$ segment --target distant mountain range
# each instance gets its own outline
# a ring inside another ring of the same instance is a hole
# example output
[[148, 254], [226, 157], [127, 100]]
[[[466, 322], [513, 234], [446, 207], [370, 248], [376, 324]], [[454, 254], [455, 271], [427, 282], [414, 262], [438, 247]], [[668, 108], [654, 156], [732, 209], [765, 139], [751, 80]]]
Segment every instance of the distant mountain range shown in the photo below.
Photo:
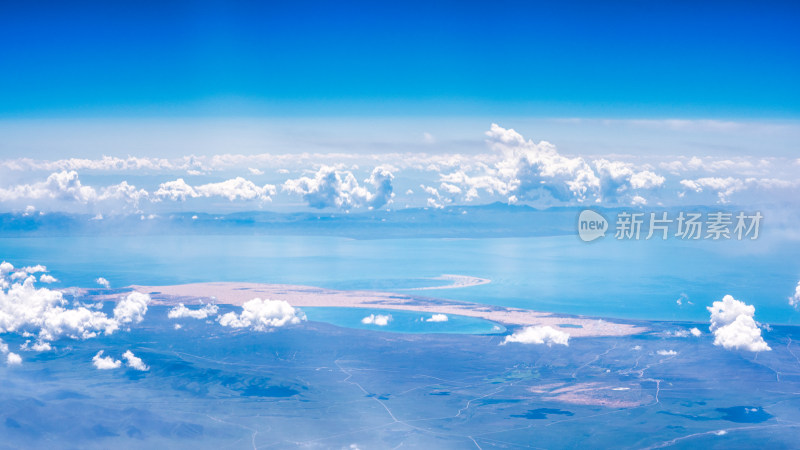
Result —
[[[219, 214], [184, 212], [148, 216], [139, 214], [117, 215], [100, 218], [85, 214], [48, 213], [40, 214], [0, 213], [0, 232], [4, 237], [112, 234], [141, 235], [166, 234], [245, 234], [332, 235], [361, 239], [415, 237], [450, 237], [454, 238], [575, 235], [578, 215], [586, 206], [555, 207], [539, 209], [524, 205], [513, 205], [497, 202], [479, 206], [450, 206], [443, 208], [413, 208], [389, 211], [379, 210], [352, 213], [334, 212], [306, 212], [284, 213], [260, 211]], [[725, 211], [736, 214], [739, 210], [727, 204], [725, 208], [708, 206], [661, 208], [590, 208], [606, 216], [613, 228], [614, 217], [621, 211], [640, 212], [656, 212], [667, 211], [672, 218], [680, 211], [708, 212]]]

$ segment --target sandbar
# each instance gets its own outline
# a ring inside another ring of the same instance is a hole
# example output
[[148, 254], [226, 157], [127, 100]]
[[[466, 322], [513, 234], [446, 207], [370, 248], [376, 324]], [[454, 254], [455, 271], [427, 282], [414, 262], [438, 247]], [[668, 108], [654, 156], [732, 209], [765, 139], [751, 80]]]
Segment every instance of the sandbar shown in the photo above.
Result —
[[574, 337], [624, 336], [646, 332], [647, 328], [639, 325], [595, 318], [562, 315], [525, 309], [490, 305], [387, 292], [356, 290], [336, 290], [309, 286], [236, 282], [208, 282], [163, 286], [131, 285], [130, 289], [150, 295], [154, 304], [173, 305], [180, 303], [190, 305], [209, 303], [240, 305], [254, 298], [282, 300], [295, 307], [341, 307], [415, 311], [426, 313], [450, 314], [481, 318], [508, 326], [549, 326], [567, 332]]

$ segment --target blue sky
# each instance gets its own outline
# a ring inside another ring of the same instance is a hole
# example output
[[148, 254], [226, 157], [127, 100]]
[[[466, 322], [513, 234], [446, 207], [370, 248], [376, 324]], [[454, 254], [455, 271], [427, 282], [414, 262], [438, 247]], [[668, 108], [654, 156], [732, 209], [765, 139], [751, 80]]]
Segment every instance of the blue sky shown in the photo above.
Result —
[[800, 33], [796, 27], [800, 6], [787, 2], [713, 2], [709, 3], [640, 1], [600, 2], [170, 2], [4, 2], [0, 8], [0, 117], [250, 115], [503, 115], [562, 117], [722, 117], [795, 118], [800, 112]]

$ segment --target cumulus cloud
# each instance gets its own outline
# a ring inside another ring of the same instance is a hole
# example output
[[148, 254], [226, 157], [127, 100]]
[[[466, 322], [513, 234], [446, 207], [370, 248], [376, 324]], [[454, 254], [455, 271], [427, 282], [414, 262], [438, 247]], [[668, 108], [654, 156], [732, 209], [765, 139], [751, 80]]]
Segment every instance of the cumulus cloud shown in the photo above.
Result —
[[120, 368], [122, 363], [120, 360], [116, 360], [109, 356], [103, 356], [105, 350], [100, 350], [92, 359], [93, 366], [99, 370], [110, 370]]
[[425, 320], [428, 322], [447, 322], [449, 317], [445, 314], [434, 314], [429, 318]]
[[20, 348], [21, 350], [41, 352], [44, 352], [52, 350], [52, 347], [49, 342], [38, 341], [32, 344], [31, 345], [31, 340], [27, 340]]
[[555, 344], [568, 346], [569, 334], [565, 332], [555, 329], [549, 326], [527, 326], [522, 329], [517, 331], [512, 334], [507, 336], [501, 345], [509, 343], [536, 344], [547, 344], [549, 347]]
[[338, 169], [332, 166], [322, 166], [312, 177], [303, 177], [288, 180], [283, 184], [282, 189], [292, 194], [299, 195], [307, 202], [310, 207], [321, 209], [331, 207], [346, 209], [362, 207], [379, 208], [391, 202], [394, 196], [392, 182], [394, 175], [384, 166], [377, 166], [363, 183], [373, 186], [375, 192], [371, 192], [364, 186], [360, 185], [352, 172]]
[[263, 186], [259, 186], [252, 182], [241, 177], [237, 177], [225, 181], [205, 184], [193, 187], [180, 178], [160, 184], [154, 195], [156, 199], [168, 199], [174, 201], [184, 201], [188, 198], [211, 197], [221, 197], [230, 201], [243, 200], [255, 200], [270, 201], [272, 196], [277, 192], [274, 185], [267, 184]]
[[594, 161], [595, 169], [600, 182], [599, 193], [600, 200], [613, 200], [626, 193], [636, 189], [651, 189], [660, 187], [665, 183], [665, 178], [650, 171], [636, 171], [632, 164], [618, 161], [610, 161], [603, 159]]
[[7, 283], [0, 293], [0, 332], [23, 332], [38, 333], [39, 341], [48, 341], [64, 336], [79, 339], [94, 337], [99, 333], [112, 334], [118, 327], [117, 321], [107, 317], [104, 313], [90, 310], [83, 306], [70, 308], [61, 292], [48, 289], [35, 287], [35, 277], [29, 276], [23, 282]]
[[22, 361], [21, 357], [17, 354], [9, 351], [8, 345], [0, 338], [0, 354], [6, 355], [6, 364], [10, 366], [17, 365], [21, 365]]
[[679, 353], [674, 350], [658, 350], [657, 353], [658, 355], [665, 356], [674, 356], [678, 354]]
[[305, 315], [299, 310], [293, 307], [287, 301], [255, 298], [246, 302], [242, 305], [242, 309], [241, 313], [230, 312], [223, 315], [218, 318], [218, 322], [223, 326], [227, 326], [235, 328], [251, 328], [257, 331], [267, 331], [271, 329], [284, 326], [288, 324], [297, 324], [306, 319]]
[[795, 289], [794, 295], [790, 297], [789, 298], [789, 303], [792, 307], [796, 308], [800, 308], [800, 281], [799, 281]]
[[95, 280], [95, 281], [98, 285], [102, 286], [105, 288], [109, 288], [110, 286], [110, 282], [106, 279], [102, 277], [100, 277]]
[[115, 320], [121, 324], [139, 323], [143, 320], [148, 308], [148, 304], [151, 299], [149, 295], [137, 292], [132, 292], [118, 302], [113, 312]]
[[198, 196], [197, 192], [181, 178], [175, 179], [177, 180], [165, 182], [160, 184], [158, 190], [154, 191], [154, 196], [159, 199], [169, 199], [173, 201], [184, 201], [188, 198], [193, 198]]
[[[45, 199], [76, 202], [80, 204], [84, 204], [115, 200], [138, 207], [140, 201], [148, 197], [147, 191], [135, 187], [124, 181], [117, 184], [98, 188], [83, 185], [76, 170], [57, 172], [50, 174], [46, 180], [30, 184], [22, 184], [5, 188], [0, 188], [0, 202], [20, 200], [40, 200]], [[29, 206], [25, 211], [30, 211], [33, 206]]]
[[17, 354], [13, 352], [9, 352], [7, 355], [6, 362], [8, 366], [20, 365], [22, 362], [22, 358]]
[[210, 197], [216, 196], [228, 199], [229, 201], [242, 200], [260, 200], [271, 201], [271, 195], [276, 194], [276, 189], [274, 185], [269, 184], [262, 186], [258, 186], [254, 183], [241, 177], [237, 177], [222, 182], [205, 184], [196, 187], [195, 190], [199, 196]]
[[8, 188], [0, 188], [0, 201], [5, 201], [21, 199], [41, 199], [45, 198], [63, 200], [73, 200], [82, 203], [86, 203], [96, 198], [97, 194], [94, 188], [82, 185], [77, 172], [73, 171], [62, 171], [53, 173], [44, 181], [31, 184], [18, 185]]
[[588, 200], [618, 202], [636, 199], [641, 203], [644, 199], [640, 192], [660, 188], [665, 182], [665, 178], [649, 170], [640, 170], [630, 163], [600, 159], [591, 162], [581, 157], [568, 157], [559, 153], [554, 145], [545, 141], [534, 143], [512, 129], [506, 129], [493, 123], [486, 135], [493, 150], [502, 157], [494, 165], [478, 164], [476, 173], [469, 173], [463, 168], [441, 175], [442, 187], [452, 194], [463, 192], [463, 198], [469, 201], [479, 196], [479, 191], [506, 196], [510, 204], [524, 200], [537, 200], [549, 197], [560, 202], [583, 202]]
[[150, 368], [140, 358], [135, 356], [129, 349], [122, 356], [126, 361], [126, 365], [129, 367], [139, 371], [148, 371]]
[[26, 273], [27, 274], [34, 274], [38, 273], [47, 272], [48, 271], [46, 267], [47, 266], [40, 265], [36, 265], [34, 266], [30, 266], [24, 267], [20, 269], [19, 270]]
[[218, 313], [218, 306], [213, 304], [204, 305], [204, 306], [198, 309], [188, 309], [182, 302], [168, 311], [168, 318], [173, 319], [187, 318], [200, 319], [205, 319]]
[[49, 283], [47, 284], [58, 282], [58, 279], [48, 274], [42, 274], [39, 279], [40, 282], [45, 283]]
[[385, 326], [393, 320], [392, 315], [371, 314], [361, 319], [361, 323], [371, 325], [381, 326]]
[[693, 336], [698, 337], [703, 333], [698, 329], [699, 328], [694, 327], [690, 329], [690, 332]]
[[78, 303], [70, 304], [63, 296], [61, 291], [37, 287], [35, 275], [28, 275], [21, 281], [11, 279], [15, 274], [28, 272], [37, 273], [47, 269], [42, 266], [34, 266], [14, 271], [14, 266], [4, 261], [0, 266], [0, 333], [18, 333], [27, 336], [36, 336], [37, 342], [31, 346], [28, 342], [23, 346], [25, 350], [46, 351], [51, 349], [49, 341], [64, 337], [75, 339], [87, 339], [102, 334], [111, 334], [118, 330], [121, 324], [140, 323], [146, 312], [149, 298], [146, 294], [133, 293], [122, 299], [114, 310], [114, 316], [110, 317], [101, 311], [94, 310]]
[[710, 313], [710, 330], [715, 336], [714, 344], [729, 350], [745, 350], [753, 352], [772, 350], [762, 337], [761, 330], [753, 317], [755, 313], [755, 307], [735, 299], [730, 295], [725, 295], [722, 300], [713, 302], [712, 306], [706, 308]]
[[126, 181], [122, 181], [121, 183], [102, 188], [100, 194], [96, 199], [100, 201], [109, 200], [120, 200], [131, 204], [137, 208], [142, 200], [149, 198], [149, 193], [143, 189], [137, 189], [136, 186], [130, 184]]

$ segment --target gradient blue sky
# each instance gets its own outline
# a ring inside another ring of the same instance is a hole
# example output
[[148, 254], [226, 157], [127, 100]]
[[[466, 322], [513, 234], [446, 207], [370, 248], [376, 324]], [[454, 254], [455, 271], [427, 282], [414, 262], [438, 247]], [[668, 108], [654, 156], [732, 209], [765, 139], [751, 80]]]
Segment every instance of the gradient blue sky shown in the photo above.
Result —
[[205, 115], [503, 115], [562, 117], [709, 117], [796, 118], [800, 115], [800, 46], [800, 4], [788, 2], [685, 2], [629, 1], [602, 3], [593, 1], [549, 2], [235, 2], [221, 1], [55, 2], [2, 2], [0, 8], [0, 117], [31, 117]]

